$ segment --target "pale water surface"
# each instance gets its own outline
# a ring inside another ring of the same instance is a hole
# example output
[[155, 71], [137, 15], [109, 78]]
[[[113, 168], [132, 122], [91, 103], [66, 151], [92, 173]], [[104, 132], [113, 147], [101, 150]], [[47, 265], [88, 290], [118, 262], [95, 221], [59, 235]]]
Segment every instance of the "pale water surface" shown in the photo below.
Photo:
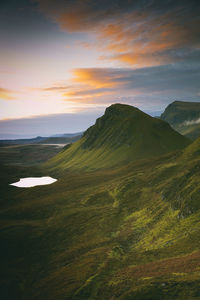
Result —
[[32, 177], [22, 178], [17, 182], [11, 184], [9, 184], [13, 186], [26, 188], [31, 187], [42, 185], [46, 185], [51, 184], [57, 181], [58, 180], [51, 177], [47, 176], [45, 177]]

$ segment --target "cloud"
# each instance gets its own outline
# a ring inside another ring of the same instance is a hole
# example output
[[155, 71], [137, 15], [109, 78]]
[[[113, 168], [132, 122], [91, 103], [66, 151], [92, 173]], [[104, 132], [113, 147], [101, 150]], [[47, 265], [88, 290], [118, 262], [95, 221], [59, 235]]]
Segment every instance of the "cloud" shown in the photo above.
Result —
[[199, 118], [195, 120], [185, 121], [182, 125], [190, 126], [191, 125], [200, 124], [200, 118]]
[[112, 69], [100, 68], [81, 68], [79, 69], [75, 69], [73, 72], [74, 77], [72, 79], [73, 82], [81, 83], [90, 86], [97, 88], [95, 89], [106, 88], [112, 88], [120, 84], [119, 79], [121, 75], [121, 72], [116, 72], [115, 68], [113, 73]]
[[68, 89], [72, 87], [70, 86], [53, 86], [51, 87], [42, 88], [39, 90], [46, 91], [57, 91], [55, 92], [59, 91], [63, 91]]
[[200, 64], [188, 65], [177, 64], [175, 65], [167, 65], [148, 67], [138, 69], [124, 68], [86, 68], [78, 69], [73, 72], [76, 76], [74, 77], [73, 81], [80, 84], [91, 86], [96, 89], [105, 88], [103, 89], [109, 88], [109, 90], [131, 90], [136, 89], [142, 91], [146, 90], [149, 91], [180, 90], [180, 89], [194, 91], [197, 93], [199, 92]]
[[84, 100], [85, 97], [90, 98], [92, 98], [106, 95], [110, 94], [114, 94], [113, 93], [112, 89], [86, 89], [81, 89], [81, 88], [78, 90], [79, 89], [73, 90], [63, 94], [64, 96], [79, 99]]
[[31, 88], [30, 90], [36, 91], [51, 92], [60, 92], [67, 91], [67, 90], [72, 88], [72, 86], [68, 85], [64, 86], [66, 85], [58, 86], [60, 85], [55, 85], [51, 86], [38, 88]]
[[5, 100], [10, 100], [14, 99], [12, 95], [13, 93], [13, 91], [3, 88], [0, 88], [0, 99]]
[[162, 1], [155, 0], [153, 1], [130, 1], [126, 0], [122, 1], [118, 0], [109, 1], [103, 0], [99, 1], [85, 0], [74, 0], [68, 1], [60, 0], [56, 1], [50, 0], [38, 0], [40, 6], [40, 10], [49, 16], [58, 23], [61, 29], [70, 32], [94, 33], [97, 38], [97, 48], [104, 53], [101, 57], [102, 58], [121, 63], [129, 66], [136, 67], [152, 66], [174, 62], [185, 58], [178, 53], [183, 50], [190, 52], [190, 49], [200, 49], [200, 31], [199, 27], [200, 17], [200, 6], [199, 2], [194, 0]]
[[119, 77], [121, 74], [113, 71], [111, 76], [111, 69], [99, 68], [79, 68], [81, 69], [76, 69], [72, 71], [73, 76], [71, 80], [71, 88], [66, 92], [62, 95], [68, 100], [78, 102], [86, 102], [84, 103], [92, 102], [96, 102], [98, 98], [103, 97], [114, 94], [114, 88], [119, 89], [120, 86]]
[[64, 100], [79, 103], [108, 104], [116, 102], [120, 102], [133, 104], [135, 103], [139, 104], [150, 106], [152, 99], [153, 102], [172, 101], [176, 98], [180, 100], [198, 100], [199, 95], [200, 63], [194, 62], [196, 63], [190, 63], [170, 65], [162, 65], [135, 69], [129, 68], [81, 68], [73, 70], [73, 77], [70, 83], [70, 87], [66, 92], [61, 94], [66, 98]]

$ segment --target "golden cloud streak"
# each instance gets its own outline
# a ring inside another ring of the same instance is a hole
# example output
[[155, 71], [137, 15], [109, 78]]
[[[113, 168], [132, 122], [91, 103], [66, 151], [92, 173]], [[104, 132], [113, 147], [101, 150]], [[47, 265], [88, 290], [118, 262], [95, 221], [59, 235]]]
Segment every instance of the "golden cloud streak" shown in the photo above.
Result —
[[1, 88], [0, 89], [0, 99], [6, 100], [10, 100], [14, 99], [12, 95], [13, 93], [13, 91], [7, 89]]

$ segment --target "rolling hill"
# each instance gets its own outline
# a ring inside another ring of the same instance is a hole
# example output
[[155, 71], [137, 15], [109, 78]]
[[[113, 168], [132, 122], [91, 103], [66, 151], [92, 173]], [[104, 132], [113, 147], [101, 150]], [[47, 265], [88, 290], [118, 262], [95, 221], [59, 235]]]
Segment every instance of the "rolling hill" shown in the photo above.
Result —
[[123, 163], [128, 163], [134, 160], [141, 159], [145, 159], [161, 155], [174, 150], [181, 149], [190, 143], [188, 139], [172, 129], [169, 124], [161, 120], [151, 117], [133, 106], [118, 104], [114, 104], [107, 108], [104, 115], [98, 119], [95, 124], [88, 129], [80, 140], [61, 152], [50, 161], [49, 161], [47, 165], [52, 168], [62, 169], [69, 168], [82, 168], [95, 169], [119, 165]]
[[160, 117], [161, 119], [166, 121], [176, 130], [182, 134], [194, 140], [195, 139], [199, 137], [200, 137], [200, 103], [198, 102], [190, 102], [176, 101], [167, 106], [167, 107], [164, 112]]

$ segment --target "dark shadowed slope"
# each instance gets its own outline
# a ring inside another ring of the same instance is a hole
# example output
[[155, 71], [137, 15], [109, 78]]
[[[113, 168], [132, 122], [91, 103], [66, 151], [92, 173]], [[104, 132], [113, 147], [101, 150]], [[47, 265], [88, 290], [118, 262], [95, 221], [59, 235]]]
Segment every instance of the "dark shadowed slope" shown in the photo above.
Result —
[[169, 124], [161, 120], [152, 117], [148, 115], [136, 108], [128, 105], [114, 104], [107, 108], [104, 115], [98, 119], [95, 124], [88, 129], [80, 140], [53, 158], [48, 164], [49, 167], [54, 168], [83, 168], [94, 169], [112, 166], [130, 162], [135, 160], [158, 156], [184, 147], [189, 144], [189, 140], [172, 129]]
[[182, 134], [192, 139], [196, 139], [196, 138], [200, 137], [200, 103], [196, 102], [188, 102], [176, 101], [167, 106], [167, 107], [164, 112], [161, 116], [160, 118], [163, 120], [167, 121], [172, 127]]

